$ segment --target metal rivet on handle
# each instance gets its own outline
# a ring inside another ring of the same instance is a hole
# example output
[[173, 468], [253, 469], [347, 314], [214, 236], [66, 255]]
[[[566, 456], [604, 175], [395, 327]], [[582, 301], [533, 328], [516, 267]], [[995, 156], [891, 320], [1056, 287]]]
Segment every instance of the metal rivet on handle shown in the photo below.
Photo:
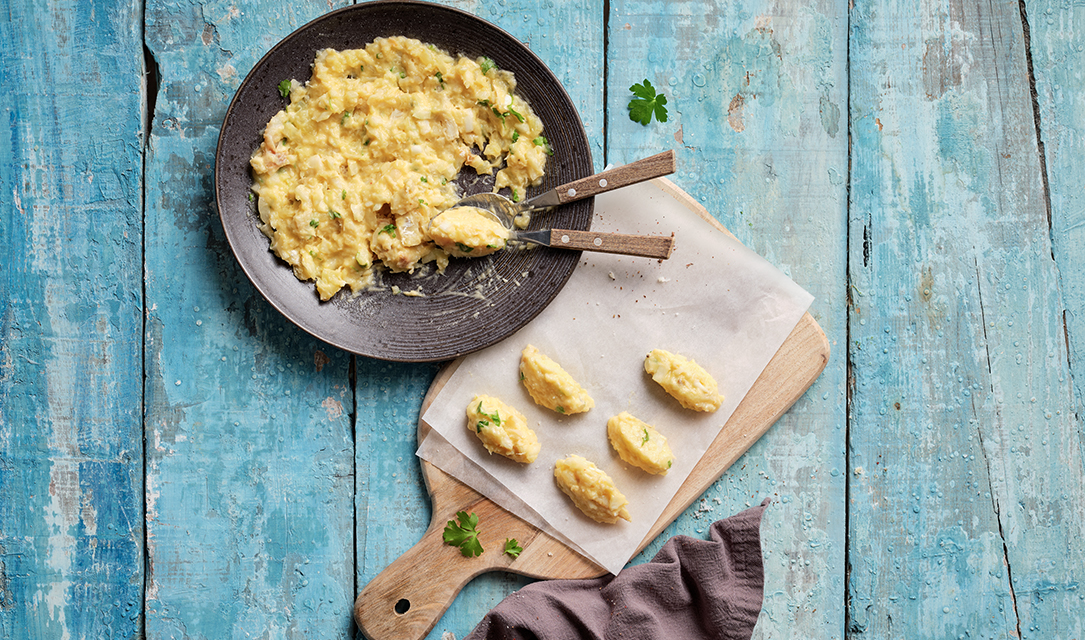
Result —
[[566, 194], [570, 197], [575, 197], [576, 195], [576, 191], [574, 188], [570, 188]]
[[599, 180], [599, 186], [604, 189], [607, 185], [607, 179], [603, 178]]
[[561, 237], [561, 242], [566, 244], [569, 243], [570, 239], [568, 235], [566, 234]]
[[598, 247], [602, 245], [602, 239], [598, 237], [597, 237], [593, 239], [593, 244]]

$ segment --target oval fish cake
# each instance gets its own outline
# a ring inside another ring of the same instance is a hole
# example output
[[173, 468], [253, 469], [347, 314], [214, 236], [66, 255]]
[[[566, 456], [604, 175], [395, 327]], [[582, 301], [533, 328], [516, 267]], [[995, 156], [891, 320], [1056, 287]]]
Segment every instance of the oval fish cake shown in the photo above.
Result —
[[691, 359], [660, 349], [654, 349], [647, 356], [644, 362], [645, 371], [686, 409], [704, 412], [712, 412], [718, 409], [724, 400], [724, 396], [719, 394], [716, 380], [704, 369]]
[[521, 379], [534, 401], [539, 405], [562, 414], [573, 414], [585, 412], [594, 407], [594, 401], [585, 389], [552, 359], [532, 345], [527, 345], [522, 351], [520, 367]]
[[608, 436], [612, 446], [623, 461], [654, 475], [665, 475], [673, 465], [674, 456], [665, 437], [650, 425], [640, 420], [627, 412], [621, 413], [609, 419], [607, 424]]
[[477, 435], [487, 450], [521, 463], [531, 463], [536, 459], [541, 449], [537, 436], [527, 425], [525, 417], [518, 411], [496, 398], [485, 395], [476, 395], [466, 409], [467, 421], [467, 428]]
[[631, 517], [627, 509], [628, 500], [616, 487], [612, 479], [595, 465], [581, 456], [572, 455], [556, 462], [554, 470], [555, 480], [562, 492], [566, 494], [583, 513], [597, 522], [609, 524], [615, 523], [620, 518], [631, 522]]

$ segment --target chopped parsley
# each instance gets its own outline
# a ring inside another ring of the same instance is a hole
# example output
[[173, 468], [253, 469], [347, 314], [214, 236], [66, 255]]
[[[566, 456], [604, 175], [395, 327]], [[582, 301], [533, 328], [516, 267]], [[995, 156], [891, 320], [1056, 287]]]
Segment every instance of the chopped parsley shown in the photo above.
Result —
[[316, 219], [311, 219], [309, 223], [310, 226], [314, 228], [318, 227], [319, 223]]
[[341, 214], [333, 210], [329, 210], [329, 212], [330, 216], [334, 219], [338, 219], [342, 217]]
[[345, 123], [347, 119], [348, 118], [352, 116], [352, 112], [344, 112], [341, 119], [341, 124], [345, 124]]
[[644, 436], [642, 442], [642, 446], [648, 442], [649, 440], [649, 433], [646, 428], [642, 431], [644, 432]]
[[496, 69], [496, 65], [493, 60], [487, 57], [483, 57], [480, 63], [480, 68], [483, 74], [488, 74], [489, 70]]
[[473, 247], [471, 247], [459, 242], [456, 242], [456, 246], [458, 250], [464, 253], [469, 253], [473, 251]]
[[423, 175], [420, 179], [420, 181], [424, 183], [428, 183], [428, 178], [424, 176]]
[[539, 146], [543, 147], [548, 156], [552, 156], [555, 154], [547, 139], [543, 136], [540, 136], [533, 139], [533, 143], [535, 146]]
[[656, 92], [656, 90], [646, 78], [641, 84], [634, 84], [629, 88], [635, 97], [631, 99], [628, 106], [630, 120], [646, 126], [650, 123], [653, 116], [660, 122], [667, 122], [666, 96]]
[[277, 86], [279, 92], [281, 97], [285, 98], [289, 97], [291, 89], [291, 80], [282, 80]]
[[492, 414], [487, 414], [483, 411], [482, 406], [482, 402], [480, 401], [477, 406], [476, 411], [479, 414], [492, 420], [494, 424], [500, 426], [501, 424], [501, 419], [499, 413], [496, 409]]
[[386, 233], [395, 239], [396, 236], [396, 225], [391, 223], [384, 226], [378, 233]]
[[564, 414], [566, 412], [565, 411], [564, 407], [559, 405], [560, 406], [556, 406], [555, 409], [558, 413], [560, 413]]
[[346, 191], [344, 190], [342, 190], [341, 199], [344, 200], [346, 199], [347, 195]]

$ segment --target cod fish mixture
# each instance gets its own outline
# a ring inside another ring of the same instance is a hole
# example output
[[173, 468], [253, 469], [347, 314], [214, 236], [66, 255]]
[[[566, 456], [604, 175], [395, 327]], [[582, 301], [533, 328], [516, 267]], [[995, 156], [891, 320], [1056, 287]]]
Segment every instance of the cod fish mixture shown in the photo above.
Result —
[[495, 175], [495, 190], [510, 188], [513, 200], [523, 197], [528, 186], [540, 183], [550, 149], [540, 120], [516, 91], [516, 78], [487, 59], [455, 58], [433, 46], [405, 37], [378, 38], [363, 49], [339, 51], [328, 49], [318, 52], [309, 82], [284, 81], [279, 91], [289, 94], [289, 105], [270, 119], [264, 131], [263, 142], [250, 159], [262, 230], [270, 239], [271, 249], [291, 266], [299, 280], [314, 280], [321, 300], [328, 300], [346, 285], [355, 291], [372, 284], [374, 269], [381, 265], [394, 272], [411, 272], [421, 264], [433, 262], [443, 271], [450, 252], [434, 243], [428, 235], [429, 219], [461, 198], [454, 181], [466, 164], [479, 174]]

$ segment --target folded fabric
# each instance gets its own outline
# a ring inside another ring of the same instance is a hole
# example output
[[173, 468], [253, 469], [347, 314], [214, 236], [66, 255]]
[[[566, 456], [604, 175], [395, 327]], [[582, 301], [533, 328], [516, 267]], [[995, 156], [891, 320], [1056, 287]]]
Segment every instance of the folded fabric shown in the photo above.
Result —
[[761, 505], [711, 524], [709, 541], [679, 535], [671, 538], [649, 563], [625, 568], [618, 575], [586, 580], [552, 580], [533, 583], [504, 598], [464, 640], [603, 640], [644, 638], [686, 640], [750, 640], [762, 605], [764, 576], [759, 531], [762, 514], [769, 503], [767, 499]]

